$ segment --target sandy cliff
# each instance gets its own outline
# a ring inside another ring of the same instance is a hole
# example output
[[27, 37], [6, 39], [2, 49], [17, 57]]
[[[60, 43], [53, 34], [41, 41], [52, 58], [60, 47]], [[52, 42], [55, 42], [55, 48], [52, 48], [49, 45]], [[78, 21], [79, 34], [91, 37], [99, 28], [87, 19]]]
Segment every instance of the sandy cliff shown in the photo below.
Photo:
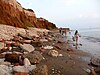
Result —
[[20, 27], [27, 28], [28, 26], [33, 27], [40, 28], [44, 28], [49, 29], [56, 28], [56, 25], [50, 22], [45, 19], [41, 21], [40, 19], [42, 18], [37, 18], [34, 11], [31, 9], [26, 9], [22, 7], [20, 3], [19, 3], [15, 0], [0, 0], [0, 24], [4, 24], [13, 26], [18, 27]]

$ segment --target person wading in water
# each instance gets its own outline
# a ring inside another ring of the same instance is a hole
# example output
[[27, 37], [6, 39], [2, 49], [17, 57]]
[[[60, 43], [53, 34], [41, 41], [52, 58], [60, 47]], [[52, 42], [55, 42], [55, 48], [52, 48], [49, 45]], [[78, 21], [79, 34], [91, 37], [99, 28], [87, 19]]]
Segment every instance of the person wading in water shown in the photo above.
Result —
[[78, 31], [76, 30], [74, 35], [76, 46], [76, 50], [78, 46], [78, 41], [79, 35]]

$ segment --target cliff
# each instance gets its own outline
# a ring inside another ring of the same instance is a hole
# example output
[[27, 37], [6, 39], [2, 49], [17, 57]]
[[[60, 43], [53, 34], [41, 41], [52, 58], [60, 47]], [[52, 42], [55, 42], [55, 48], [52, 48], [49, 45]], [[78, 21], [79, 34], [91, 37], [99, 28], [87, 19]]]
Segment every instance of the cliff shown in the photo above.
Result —
[[26, 28], [29, 27], [43, 28], [50, 29], [56, 28], [56, 25], [50, 22], [45, 19], [42, 18], [42, 21], [41, 18], [37, 18], [34, 11], [31, 9], [26, 9], [22, 7], [20, 3], [19, 3], [15, 0], [0, 0], [0, 24], [12, 25], [11, 26]]

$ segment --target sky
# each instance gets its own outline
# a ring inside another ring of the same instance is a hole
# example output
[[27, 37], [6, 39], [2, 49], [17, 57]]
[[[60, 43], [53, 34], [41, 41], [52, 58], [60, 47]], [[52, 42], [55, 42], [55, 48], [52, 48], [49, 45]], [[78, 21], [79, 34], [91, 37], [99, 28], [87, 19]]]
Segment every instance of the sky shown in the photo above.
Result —
[[24, 8], [28, 8], [33, 9], [33, 10], [38, 18], [41, 17], [42, 17], [50, 21], [51, 22], [55, 23], [57, 27], [68, 27], [73, 29], [84, 28], [100, 28], [100, 0], [17, 0]]

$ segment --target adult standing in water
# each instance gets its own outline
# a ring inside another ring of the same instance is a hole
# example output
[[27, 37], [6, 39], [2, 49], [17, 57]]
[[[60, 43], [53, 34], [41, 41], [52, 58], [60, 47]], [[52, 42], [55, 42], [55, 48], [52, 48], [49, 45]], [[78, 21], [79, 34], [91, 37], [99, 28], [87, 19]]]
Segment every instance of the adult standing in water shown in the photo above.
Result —
[[79, 36], [78, 30], [76, 30], [74, 35], [76, 46], [76, 50], [78, 46], [78, 42]]

